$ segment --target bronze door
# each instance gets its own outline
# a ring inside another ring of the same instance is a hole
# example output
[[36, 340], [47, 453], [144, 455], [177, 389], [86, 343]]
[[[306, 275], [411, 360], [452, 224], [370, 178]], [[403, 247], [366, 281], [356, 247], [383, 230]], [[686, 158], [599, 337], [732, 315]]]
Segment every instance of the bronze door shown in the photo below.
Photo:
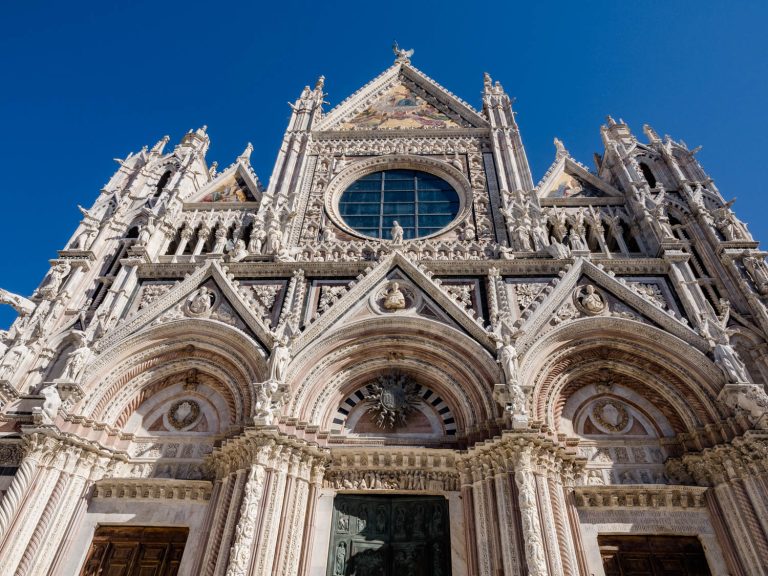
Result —
[[180, 528], [122, 526], [102, 526], [97, 528], [85, 563], [80, 576], [175, 576], [178, 571], [189, 529]]
[[371, 496], [355, 495], [338, 495], [335, 499], [327, 576], [451, 576], [448, 501], [439, 495], [418, 497], [375, 495]]
[[701, 543], [696, 537], [654, 536], [600, 536], [598, 540], [606, 576], [711, 576]]

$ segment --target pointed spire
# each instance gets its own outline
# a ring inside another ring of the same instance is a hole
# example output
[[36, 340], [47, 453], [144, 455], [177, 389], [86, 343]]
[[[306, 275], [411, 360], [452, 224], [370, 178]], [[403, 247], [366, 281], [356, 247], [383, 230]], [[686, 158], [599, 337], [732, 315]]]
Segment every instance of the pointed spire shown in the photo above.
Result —
[[250, 163], [250, 158], [253, 151], [253, 147], [252, 143], [248, 142], [246, 147], [242, 154], [238, 156], [237, 160], [242, 163]]
[[556, 159], [558, 160], [564, 157], [569, 156], [569, 154], [563, 143], [559, 138], [555, 137], [553, 141], [556, 149]]
[[167, 135], [165, 135], [152, 147], [151, 152], [158, 155], [162, 154], [164, 148], [171, 138]]
[[643, 131], [648, 138], [650, 142], [660, 142], [661, 139], [656, 131], [648, 124], [643, 124]]
[[484, 92], [485, 94], [489, 94], [492, 90], [492, 79], [489, 73], [488, 72], [484, 72], [483, 78], [484, 88]]
[[216, 177], [217, 173], [217, 169], [218, 163], [217, 161], [214, 161], [211, 165], [208, 172], [209, 174], [209, 178], [212, 180]]
[[613, 126], [617, 124], [613, 117], [609, 115], [607, 115], [606, 118], [607, 123], [609, 126]]
[[321, 75], [316, 82], [315, 87], [315, 91], [322, 91], [324, 88], [325, 76]]

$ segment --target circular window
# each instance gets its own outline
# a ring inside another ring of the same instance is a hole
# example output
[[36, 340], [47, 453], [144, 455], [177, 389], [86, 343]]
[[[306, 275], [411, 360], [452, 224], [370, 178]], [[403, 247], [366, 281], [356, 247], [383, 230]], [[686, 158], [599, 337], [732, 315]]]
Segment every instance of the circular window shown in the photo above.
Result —
[[403, 228], [403, 239], [412, 239], [435, 234], [452, 222], [459, 212], [460, 202], [458, 194], [448, 182], [429, 173], [412, 170], [386, 170], [368, 174], [358, 179], [343, 192], [338, 205], [340, 215], [348, 226], [363, 235], [375, 238], [391, 239], [391, 230], [395, 221]]

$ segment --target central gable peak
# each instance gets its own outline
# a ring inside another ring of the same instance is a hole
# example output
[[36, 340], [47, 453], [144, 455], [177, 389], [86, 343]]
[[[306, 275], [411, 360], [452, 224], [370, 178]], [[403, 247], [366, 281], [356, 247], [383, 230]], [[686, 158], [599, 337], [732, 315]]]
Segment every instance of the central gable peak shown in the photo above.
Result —
[[412, 66], [408, 57], [402, 56], [400, 52], [409, 55], [413, 52], [400, 50], [394, 64], [333, 109], [314, 127], [315, 132], [399, 130], [441, 130], [481, 128], [487, 127], [488, 123], [476, 110]]

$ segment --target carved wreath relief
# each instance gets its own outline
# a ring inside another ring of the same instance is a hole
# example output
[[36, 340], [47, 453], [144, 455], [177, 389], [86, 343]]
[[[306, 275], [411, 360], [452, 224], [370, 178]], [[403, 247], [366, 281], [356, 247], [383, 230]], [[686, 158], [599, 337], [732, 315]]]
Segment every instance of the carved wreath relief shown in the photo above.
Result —
[[180, 400], [173, 404], [167, 413], [168, 421], [175, 429], [180, 430], [187, 428], [196, 422], [200, 415], [200, 406], [195, 400]]

